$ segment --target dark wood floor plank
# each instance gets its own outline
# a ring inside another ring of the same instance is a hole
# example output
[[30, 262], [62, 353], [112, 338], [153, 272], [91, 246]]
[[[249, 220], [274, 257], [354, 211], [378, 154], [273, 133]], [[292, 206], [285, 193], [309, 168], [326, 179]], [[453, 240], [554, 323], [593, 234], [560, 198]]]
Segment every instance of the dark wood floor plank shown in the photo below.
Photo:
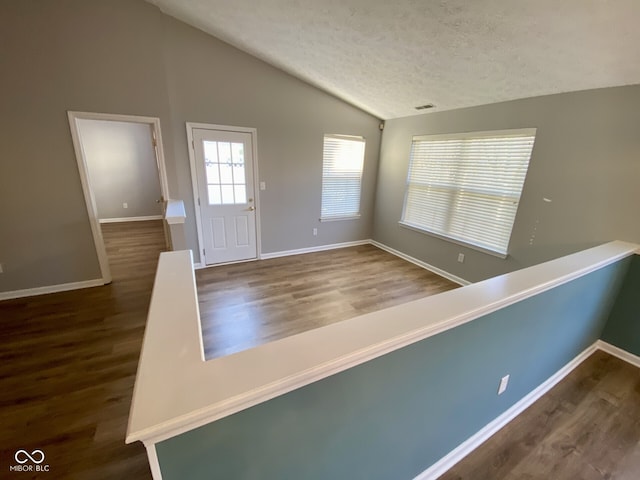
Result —
[[103, 231], [114, 283], [107, 286], [0, 302], [0, 378], [2, 385], [0, 392], [0, 478], [5, 478], [5, 468], [12, 463], [16, 449], [43, 449], [51, 472], [37, 474], [15, 474], [21, 478], [101, 480], [115, 478], [151, 479], [145, 451], [141, 444], [125, 445], [124, 439], [136, 370], [158, 256], [164, 248], [164, 235], [161, 221], [103, 224]]
[[559, 384], [513, 421], [440, 478], [444, 480], [483, 480], [549, 479], [560, 480], [640, 479], [640, 369], [602, 352], [596, 352]]

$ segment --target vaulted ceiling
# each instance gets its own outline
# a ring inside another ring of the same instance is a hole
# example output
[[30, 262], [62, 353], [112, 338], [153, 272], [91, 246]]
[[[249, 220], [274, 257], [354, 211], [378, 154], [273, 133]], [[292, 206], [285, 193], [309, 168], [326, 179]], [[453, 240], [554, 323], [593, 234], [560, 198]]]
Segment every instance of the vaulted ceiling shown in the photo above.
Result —
[[416, 106], [432, 103], [436, 107], [428, 111], [438, 111], [554, 93], [640, 83], [640, 0], [148, 0], [165, 12], [347, 101], [383, 119], [418, 114]]

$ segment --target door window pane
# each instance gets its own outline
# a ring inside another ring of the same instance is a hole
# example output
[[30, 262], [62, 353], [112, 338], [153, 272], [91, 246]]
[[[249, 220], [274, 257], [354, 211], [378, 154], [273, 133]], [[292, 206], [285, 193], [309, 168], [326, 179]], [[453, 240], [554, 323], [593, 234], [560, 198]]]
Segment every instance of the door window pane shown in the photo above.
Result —
[[222, 204], [222, 199], [219, 185], [208, 185], [208, 189], [209, 203], [211, 205], [218, 205]]
[[218, 142], [218, 147], [219, 161], [222, 165], [222, 163], [227, 163], [227, 164], [231, 162], [231, 144], [228, 142]]
[[244, 149], [244, 143], [205, 141], [203, 143], [205, 158], [205, 164], [208, 198], [209, 205], [247, 204], [247, 200]]
[[230, 163], [226, 164], [220, 164], [220, 183], [227, 184], [232, 184], [233, 182], [232, 172], [232, 168]]
[[242, 165], [234, 164], [233, 171], [233, 183], [237, 185], [240, 184], [244, 184], [245, 182], [245, 176], [244, 165]]
[[244, 145], [241, 143], [232, 143], [231, 146], [233, 163], [236, 164], [244, 164], [244, 150], [243, 152]]
[[218, 163], [217, 142], [208, 141], [204, 141], [204, 150], [205, 160], [208, 166], [210, 164]]
[[233, 185], [223, 185], [221, 186], [222, 192], [222, 203], [225, 204], [235, 204], [234, 200]]
[[236, 185], [234, 186], [235, 198], [235, 203], [238, 204], [246, 203], [246, 189], [245, 185]]
[[220, 182], [219, 166], [216, 162], [215, 164], [209, 165], [206, 166], [206, 170], [207, 182], [209, 184], [219, 184]]

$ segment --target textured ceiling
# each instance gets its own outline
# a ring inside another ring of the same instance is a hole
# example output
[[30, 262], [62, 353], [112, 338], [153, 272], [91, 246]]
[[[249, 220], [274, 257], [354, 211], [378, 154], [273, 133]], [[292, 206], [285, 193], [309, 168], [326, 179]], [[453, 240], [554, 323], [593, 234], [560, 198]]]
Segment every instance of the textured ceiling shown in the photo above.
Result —
[[164, 12], [186, 22], [384, 119], [417, 114], [415, 106], [433, 102], [437, 111], [548, 94], [603, 87], [640, 83], [640, 0], [149, 0]]

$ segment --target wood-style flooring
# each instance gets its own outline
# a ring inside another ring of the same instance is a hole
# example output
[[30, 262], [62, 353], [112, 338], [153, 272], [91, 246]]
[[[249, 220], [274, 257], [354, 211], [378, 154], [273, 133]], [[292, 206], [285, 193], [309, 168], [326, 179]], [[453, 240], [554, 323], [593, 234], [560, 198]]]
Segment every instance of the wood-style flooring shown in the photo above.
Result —
[[596, 352], [561, 382], [529, 408], [443, 476], [439, 480], [636, 480], [640, 479], [640, 369], [603, 352]]
[[[112, 285], [0, 302], [0, 479], [80, 479], [84, 480], [127, 479], [151, 479], [145, 448], [140, 443], [125, 445], [124, 441], [133, 387], [158, 256], [165, 246], [162, 221], [103, 224], [103, 231], [113, 278]], [[43, 451], [51, 471], [40, 473], [9, 472], [9, 465], [15, 465], [14, 454], [19, 449]]]
[[[121, 225], [103, 225], [114, 281], [108, 286], [0, 302], [0, 478], [84, 480], [126, 479], [151, 480], [145, 451], [141, 444], [125, 445], [124, 439], [134, 381], [158, 255], [164, 248], [161, 222], [139, 222]], [[465, 479], [483, 480], [518, 479], [588, 480], [595, 479], [637, 480], [640, 476], [640, 370], [603, 353], [597, 353], [524, 413], [444, 476], [444, 480]], [[39, 474], [7, 472], [17, 449], [43, 450], [51, 471]], [[282, 272], [279, 295], [276, 286], [255, 290], [254, 295], [276, 294], [278, 301], [287, 295], [287, 283], [301, 275], [300, 259], [289, 257], [276, 262]], [[355, 289], [362, 288], [359, 307], [364, 309], [390, 305], [395, 299], [377, 300], [372, 286], [367, 287], [354, 275], [344, 282]], [[309, 290], [321, 289], [313, 280], [309, 280]], [[236, 265], [240, 271], [259, 264]], [[407, 287], [406, 295], [422, 295]], [[334, 258], [336, 269], [340, 266], [339, 256]], [[384, 281], [391, 284], [397, 281], [387, 277]], [[296, 295], [305, 299], [305, 292]], [[356, 270], [368, 268], [363, 264]]]
[[207, 359], [231, 354], [254, 346], [364, 314], [457, 288], [459, 285], [371, 245], [363, 245], [347, 248], [238, 264], [219, 266], [196, 271], [196, 275], [205, 354]]

